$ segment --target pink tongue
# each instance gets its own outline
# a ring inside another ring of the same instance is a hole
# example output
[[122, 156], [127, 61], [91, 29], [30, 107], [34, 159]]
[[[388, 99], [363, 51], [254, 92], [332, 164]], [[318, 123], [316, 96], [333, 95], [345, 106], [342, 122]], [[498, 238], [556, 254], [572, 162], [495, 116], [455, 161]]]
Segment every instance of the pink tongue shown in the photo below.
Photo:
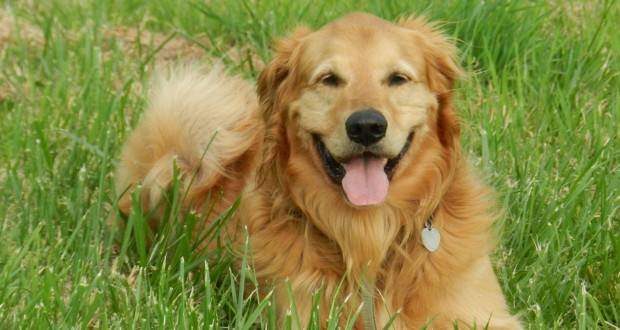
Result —
[[341, 164], [345, 167], [346, 173], [342, 181], [342, 186], [349, 201], [354, 205], [361, 206], [378, 204], [384, 201], [388, 192], [389, 182], [384, 169], [387, 159], [385, 158], [363, 157], [355, 157], [348, 162]]

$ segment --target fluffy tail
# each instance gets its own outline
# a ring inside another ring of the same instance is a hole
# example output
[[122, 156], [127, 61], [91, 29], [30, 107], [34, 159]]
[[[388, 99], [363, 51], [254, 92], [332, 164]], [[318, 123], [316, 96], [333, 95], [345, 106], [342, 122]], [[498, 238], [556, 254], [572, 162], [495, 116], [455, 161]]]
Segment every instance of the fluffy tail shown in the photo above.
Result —
[[141, 206], [147, 210], [158, 206], [165, 191], [173, 180], [174, 163], [180, 171], [180, 177], [188, 192], [187, 202], [198, 209], [213, 189], [222, 190], [224, 204], [232, 202], [241, 191], [250, 172], [259, 150], [263, 132], [262, 122], [258, 115], [258, 105], [253, 87], [242, 79], [226, 75], [221, 68], [217, 67], [208, 72], [194, 67], [185, 67], [171, 72], [155, 80], [150, 97], [150, 105], [124, 146], [116, 179], [120, 210], [127, 215], [131, 207], [131, 196], [134, 188], [141, 183]]

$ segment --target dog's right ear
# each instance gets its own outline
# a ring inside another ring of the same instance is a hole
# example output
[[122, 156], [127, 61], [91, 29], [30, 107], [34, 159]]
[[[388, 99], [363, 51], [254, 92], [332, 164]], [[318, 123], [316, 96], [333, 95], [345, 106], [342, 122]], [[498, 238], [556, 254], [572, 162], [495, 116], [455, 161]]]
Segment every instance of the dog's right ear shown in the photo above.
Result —
[[302, 39], [312, 31], [305, 27], [299, 27], [290, 36], [276, 42], [274, 48], [274, 57], [259, 76], [257, 84], [257, 91], [260, 103], [262, 117], [265, 123], [266, 132], [263, 144], [263, 154], [262, 161], [257, 170], [257, 181], [261, 184], [266, 183], [268, 177], [277, 177], [288, 154], [287, 150], [284, 125], [284, 112], [280, 109], [285, 103], [286, 96], [290, 94], [290, 90], [295, 84], [293, 80], [297, 74], [298, 60], [300, 56]]
[[258, 79], [258, 85], [257, 90], [260, 102], [263, 107], [263, 112], [264, 116], [270, 116], [275, 104], [279, 90], [282, 84], [291, 74], [295, 66], [296, 59], [299, 55], [299, 47], [304, 36], [308, 35], [312, 31], [306, 27], [299, 27], [288, 37], [277, 41], [274, 46], [274, 57], [261, 73]]

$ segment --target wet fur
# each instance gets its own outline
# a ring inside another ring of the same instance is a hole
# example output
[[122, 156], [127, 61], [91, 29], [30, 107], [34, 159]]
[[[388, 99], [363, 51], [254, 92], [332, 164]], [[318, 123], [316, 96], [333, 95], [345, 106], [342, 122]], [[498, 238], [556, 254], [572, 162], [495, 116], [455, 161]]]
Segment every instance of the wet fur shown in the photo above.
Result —
[[[432, 95], [425, 117], [425, 130], [415, 137], [410, 150], [402, 160], [391, 183], [388, 199], [378, 207], [354, 208], [343, 198], [342, 192], [327, 179], [309, 137], [292, 107], [306, 90], [302, 45], [313, 32], [301, 27], [289, 37], [276, 43], [274, 58], [260, 75], [257, 88], [258, 100], [247, 83], [215, 69], [206, 75], [191, 68], [172, 74], [155, 88], [149, 109], [125, 146], [117, 177], [118, 194], [141, 183], [143, 207], [150, 208], [160, 204], [161, 193], [170, 184], [173, 161], [188, 178], [190, 173], [200, 173], [192, 183], [187, 207], [200, 211], [208, 192], [223, 191], [225, 197], [218, 209], [224, 209], [242, 192], [242, 203], [228, 232], [247, 227], [250, 236], [252, 260], [258, 278], [265, 289], [274, 286], [280, 317], [284, 316], [290, 305], [286, 287], [290, 285], [303, 325], [308, 321], [314, 291], [322, 288], [321, 315], [325, 318], [338, 287], [343, 279], [338, 299], [347, 300], [345, 313], [353, 314], [363, 299], [363, 292], [372, 292], [376, 325], [381, 327], [395, 314], [395, 328], [418, 328], [430, 322], [430, 328], [451, 328], [455, 322], [464, 327], [489, 325], [493, 329], [517, 329], [521, 327], [517, 319], [509, 314], [489, 258], [494, 242], [491, 225], [495, 217], [493, 200], [488, 188], [474, 175], [461, 154], [458, 123], [452, 101], [452, 87], [461, 72], [455, 61], [455, 48], [433, 26], [418, 17], [398, 22], [398, 28], [409, 30], [423, 55], [425, 89]], [[394, 26], [369, 15], [353, 14], [338, 20], [332, 33], [347, 33], [348, 25]], [[430, 216], [442, 236], [440, 249], [432, 254], [420, 244], [420, 231]], [[123, 212], [129, 212], [130, 200], [126, 192], [121, 198], [120, 207]], [[364, 312], [356, 326], [361, 328], [370, 318]], [[208, 149], [204, 151], [215, 131], [217, 135]]]

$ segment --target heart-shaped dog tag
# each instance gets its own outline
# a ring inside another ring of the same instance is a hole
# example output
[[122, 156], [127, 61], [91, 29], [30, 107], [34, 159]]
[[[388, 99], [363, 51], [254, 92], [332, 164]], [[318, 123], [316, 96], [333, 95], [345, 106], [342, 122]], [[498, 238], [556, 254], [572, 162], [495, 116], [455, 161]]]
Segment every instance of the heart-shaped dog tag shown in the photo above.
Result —
[[439, 231], [432, 227], [426, 227], [422, 229], [421, 236], [423, 246], [429, 251], [432, 252], [436, 251], [438, 249], [440, 242], [440, 235]]

